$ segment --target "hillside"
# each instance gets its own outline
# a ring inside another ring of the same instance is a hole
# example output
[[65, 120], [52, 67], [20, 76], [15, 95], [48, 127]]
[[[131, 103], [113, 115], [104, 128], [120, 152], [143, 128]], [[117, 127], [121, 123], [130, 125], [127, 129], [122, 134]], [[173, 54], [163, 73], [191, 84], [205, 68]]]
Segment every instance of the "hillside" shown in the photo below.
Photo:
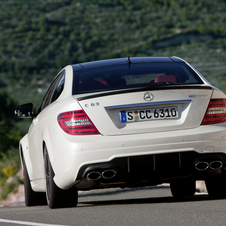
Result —
[[183, 58], [192, 64], [212, 82], [224, 89], [225, 82], [226, 36], [226, 2], [222, 0], [213, 1], [207, 0], [193, 0], [189, 1], [179, 0], [161, 0], [155, 1], [141, 0], [137, 1], [127, 0], [85, 0], [81, 1], [67, 0], [32, 1], [28, 0], [14, 0], [8, 1], [0, 0], [1, 11], [0, 16], [0, 86], [4, 87], [19, 103], [26, 102], [34, 102], [38, 104], [49, 83], [61, 68], [66, 65], [80, 62], [119, 57], [134, 56], [168, 56], [175, 55]]

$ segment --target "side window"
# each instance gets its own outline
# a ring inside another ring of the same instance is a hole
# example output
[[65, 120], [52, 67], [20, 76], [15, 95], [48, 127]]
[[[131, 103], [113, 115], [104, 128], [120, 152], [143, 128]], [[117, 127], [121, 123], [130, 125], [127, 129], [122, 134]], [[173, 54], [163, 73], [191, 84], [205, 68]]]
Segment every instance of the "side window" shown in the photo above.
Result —
[[40, 107], [40, 111], [41, 111], [47, 106], [50, 104], [50, 100], [55, 89], [57, 83], [58, 83], [60, 76], [61, 78], [61, 73], [52, 83], [47, 91], [47, 93], [45, 95]]
[[44, 97], [43, 101], [42, 102], [40, 111], [41, 111], [47, 106], [48, 106], [50, 98], [51, 98], [52, 94], [53, 91], [56, 84], [57, 79], [55, 80], [54, 81], [50, 86], [47, 92]]
[[62, 92], [64, 87], [65, 79], [65, 71], [63, 71], [60, 75], [58, 81], [57, 79], [57, 84], [54, 91], [53, 90], [53, 95], [51, 100], [50, 103], [54, 102], [60, 95]]
[[37, 114], [38, 114], [47, 106], [58, 98], [62, 92], [64, 87], [65, 75], [65, 71], [62, 71], [56, 78], [52, 83], [46, 93], [38, 110]]

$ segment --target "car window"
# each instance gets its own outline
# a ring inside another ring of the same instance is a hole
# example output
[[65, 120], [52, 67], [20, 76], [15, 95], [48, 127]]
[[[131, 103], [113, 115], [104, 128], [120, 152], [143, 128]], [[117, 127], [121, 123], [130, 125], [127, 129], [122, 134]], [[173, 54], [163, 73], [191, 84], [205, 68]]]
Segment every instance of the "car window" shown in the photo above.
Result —
[[64, 87], [65, 79], [65, 71], [63, 71], [60, 75], [54, 90], [53, 93], [50, 103], [54, 102], [60, 95], [62, 92]]
[[81, 72], [74, 72], [73, 85], [73, 94], [113, 90], [118, 89], [122, 89], [142, 87], [163, 86], [171, 85], [200, 84], [204, 84], [200, 78], [187, 64], [183, 63], [149, 63], [143, 64], [131, 64], [129, 68], [128, 65], [119, 65], [86, 70]]
[[[55, 88], [60, 80], [62, 79], [63, 76], [64, 78], [64, 71], [60, 73], [54, 80], [47, 91], [39, 108], [38, 113], [41, 111], [47, 106], [52, 102], [53, 102], [52, 99], [53, 94], [55, 90]], [[64, 85], [64, 82], [63, 83]], [[56, 96], [57, 98], [57, 95]], [[51, 102], [50, 101], [51, 99]]]
[[41, 105], [41, 110], [40, 108], [41, 112], [46, 106], [48, 106], [50, 98], [51, 98], [54, 87], [56, 84], [56, 79], [55, 82], [52, 83], [49, 88], [45, 96]]

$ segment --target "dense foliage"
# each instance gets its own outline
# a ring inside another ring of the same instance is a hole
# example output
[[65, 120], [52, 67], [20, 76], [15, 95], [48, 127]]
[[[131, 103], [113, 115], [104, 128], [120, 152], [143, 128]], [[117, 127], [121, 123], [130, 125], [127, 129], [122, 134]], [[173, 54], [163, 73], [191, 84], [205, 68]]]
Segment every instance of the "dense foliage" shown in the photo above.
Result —
[[20, 184], [18, 177], [10, 183], [4, 183], [7, 179], [15, 175], [15, 174], [19, 169], [20, 165], [19, 161], [18, 146], [19, 139], [21, 138], [21, 133], [14, 128], [16, 121], [14, 117], [15, 101], [10, 98], [5, 91], [0, 90], [0, 192], [0, 199], [6, 198], [7, 194]]
[[197, 67], [201, 71], [207, 72], [205, 76], [224, 76], [225, 67], [226, 33], [226, 4], [225, 0], [218, 0], [214, 1], [208, 0], [140, 0], [136, 1], [132, 0], [51, 0], [47, 1], [41, 0], [34, 1], [26, 0], [0, 0], [1, 13], [0, 18], [0, 86], [6, 86], [10, 94], [14, 91], [18, 100], [32, 101], [39, 102], [43, 91], [59, 70], [66, 65], [81, 62], [116, 57], [158, 55], [177, 55], [184, 58]]
[[8, 150], [18, 147], [18, 142], [20, 137], [20, 133], [13, 130], [14, 125], [16, 122], [14, 116], [15, 102], [10, 98], [8, 96], [4, 91], [0, 90], [0, 159], [6, 154]]
[[[183, 58], [194, 66], [213, 84], [226, 92], [226, 14], [226, 0], [220, 0], [101, 0], [38, 0], [34, 1], [26, 0], [0, 0], [0, 88], [6, 91], [9, 96], [3, 96], [7, 93], [0, 93], [1, 109], [0, 113], [9, 116], [4, 125], [0, 124], [0, 153], [7, 153], [7, 149], [12, 150], [20, 134], [14, 131], [19, 131], [23, 134], [27, 131], [30, 121], [14, 123], [9, 112], [13, 111], [12, 97], [18, 104], [33, 102], [37, 108], [50, 82], [63, 66], [80, 62], [119, 57], [136, 56], [178, 56]], [[4, 100], [8, 103], [6, 107]]]

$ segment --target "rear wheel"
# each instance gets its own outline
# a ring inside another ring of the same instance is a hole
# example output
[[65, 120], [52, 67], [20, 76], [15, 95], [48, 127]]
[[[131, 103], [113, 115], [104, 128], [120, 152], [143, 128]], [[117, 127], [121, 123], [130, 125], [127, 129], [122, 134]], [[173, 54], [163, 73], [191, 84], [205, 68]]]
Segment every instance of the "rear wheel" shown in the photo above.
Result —
[[219, 176], [214, 177], [206, 179], [205, 181], [207, 190], [210, 196], [214, 198], [226, 198], [226, 174], [224, 173]]
[[54, 208], [72, 207], [76, 207], [77, 206], [78, 196], [78, 190], [74, 187], [71, 188], [67, 190], [60, 189], [55, 183], [53, 179], [54, 178], [54, 174], [49, 158], [46, 146], [44, 149], [45, 174], [46, 182], [46, 195], [48, 206], [53, 209]]
[[185, 178], [181, 179], [178, 179], [174, 181], [171, 182], [170, 185], [171, 192], [174, 197], [184, 197], [193, 196], [195, 194], [196, 188], [196, 184], [194, 179], [192, 178]]
[[24, 182], [25, 198], [25, 202], [26, 206], [32, 206], [45, 205], [47, 204], [46, 197], [44, 192], [36, 192], [32, 190], [29, 177], [26, 166], [23, 155], [21, 153], [22, 159], [23, 168]]

